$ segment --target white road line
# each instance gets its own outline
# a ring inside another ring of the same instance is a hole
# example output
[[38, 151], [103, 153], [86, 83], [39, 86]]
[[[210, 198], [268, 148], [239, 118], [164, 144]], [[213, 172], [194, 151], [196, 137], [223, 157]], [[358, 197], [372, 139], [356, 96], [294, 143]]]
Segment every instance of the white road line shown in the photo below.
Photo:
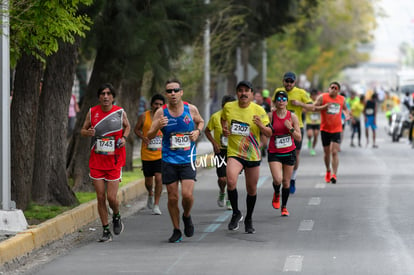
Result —
[[301, 221], [301, 222], [299, 226], [298, 231], [310, 231], [312, 230], [314, 225], [314, 221], [312, 220], [305, 220]]
[[301, 255], [291, 255], [286, 258], [283, 269], [283, 272], [301, 272], [302, 270], [302, 266], [303, 258], [305, 258]]
[[308, 205], [320, 205], [321, 202], [321, 198], [319, 197], [314, 197], [310, 198], [310, 199], [308, 203]]
[[315, 186], [316, 189], [324, 189], [326, 186], [326, 184], [324, 183], [317, 183]]

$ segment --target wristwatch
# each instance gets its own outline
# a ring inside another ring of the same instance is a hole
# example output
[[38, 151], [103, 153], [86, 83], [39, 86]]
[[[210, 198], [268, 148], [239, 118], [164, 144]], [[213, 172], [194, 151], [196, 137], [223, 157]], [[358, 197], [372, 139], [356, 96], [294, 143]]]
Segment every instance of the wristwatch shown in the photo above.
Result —
[[291, 133], [294, 133], [295, 130], [293, 126], [290, 130], [289, 128], [289, 132]]

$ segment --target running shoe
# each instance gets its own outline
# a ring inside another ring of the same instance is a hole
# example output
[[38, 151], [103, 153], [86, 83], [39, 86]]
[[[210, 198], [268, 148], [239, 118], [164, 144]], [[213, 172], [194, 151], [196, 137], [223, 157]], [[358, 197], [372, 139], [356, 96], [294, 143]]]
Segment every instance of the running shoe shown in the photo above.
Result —
[[178, 229], [174, 229], [172, 236], [169, 238], [169, 242], [172, 243], [177, 243], [181, 242], [182, 238], [182, 234], [180, 230]]
[[290, 193], [293, 194], [294, 194], [296, 190], [295, 183], [295, 179], [291, 179], [290, 182]]
[[121, 215], [118, 213], [117, 215], [113, 215], [113, 230], [115, 235], [118, 235], [123, 232], [124, 228], [124, 225], [121, 220]]
[[315, 150], [314, 149], [310, 149], [310, 154], [311, 156], [315, 156], [316, 154]]
[[186, 218], [183, 214], [182, 218], [184, 223], [184, 232], [185, 236], [190, 237], [192, 237], [194, 234], [194, 226], [192, 222], [191, 215], [187, 217]]
[[153, 215], [161, 215], [162, 213], [159, 207], [159, 205], [154, 205], [152, 212]]
[[281, 212], [281, 216], [289, 216], [289, 213], [286, 207], [282, 207]]
[[250, 234], [254, 234], [255, 232], [255, 230], [252, 225], [252, 220], [247, 220], [247, 218], [244, 222], [245, 226], [245, 233]]
[[240, 223], [243, 219], [243, 216], [240, 211], [236, 214], [233, 214], [230, 222], [228, 226], [228, 229], [231, 230], [238, 230], [239, 228], [239, 221]]
[[327, 171], [325, 175], [325, 182], [328, 183], [330, 182], [331, 178], [331, 172], [329, 171]]
[[280, 207], [280, 193], [277, 194], [277, 196], [275, 191], [274, 194], [272, 201], [272, 205], [274, 209], [279, 209]]
[[112, 240], [112, 235], [109, 229], [110, 228], [107, 228], [103, 230], [103, 234], [101, 238], [97, 241], [100, 242], [111, 242]]
[[310, 138], [308, 141], [308, 149], [311, 149], [312, 145], [312, 141]]
[[224, 207], [225, 203], [225, 193], [221, 193], [220, 191], [217, 201], [217, 203], [219, 207]]
[[232, 210], [232, 208], [230, 200], [227, 200], [226, 203], [227, 210]]
[[147, 201], [147, 207], [148, 209], [152, 209], [154, 205], [154, 196], [150, 196], [149, 194]]
[[336, 184], [337, 180], [337, 178], [335, 174], [332, 174], [330, 181], [332, 184]]

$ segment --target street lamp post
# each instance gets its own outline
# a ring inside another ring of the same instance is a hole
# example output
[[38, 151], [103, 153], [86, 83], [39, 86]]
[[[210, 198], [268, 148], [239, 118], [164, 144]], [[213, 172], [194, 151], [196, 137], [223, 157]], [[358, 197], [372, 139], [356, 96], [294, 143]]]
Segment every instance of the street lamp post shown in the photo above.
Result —
[[1, 12], [1, 42], [0, 46], [1, 50], [1, 81], [0, 79], [2, 93], [1, 96], [1, 149], [0, 148], [1, 158], [0, 162], [1, 166], [1, 201], [2, 203], [1, 208], [4, 210], [9, 210], [11, 206], [10, 205], [11, 200], [10, 195], [10, 145], [10, 104], [10, 85], [9, 42], [9, 28], [8, 5], [8, 1], [3, 1]]

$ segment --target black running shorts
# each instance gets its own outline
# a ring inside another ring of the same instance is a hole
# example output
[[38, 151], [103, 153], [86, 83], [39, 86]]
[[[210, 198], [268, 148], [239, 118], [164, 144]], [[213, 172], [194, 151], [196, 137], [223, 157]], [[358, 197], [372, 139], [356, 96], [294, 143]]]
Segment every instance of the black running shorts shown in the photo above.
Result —
[[162, 161], [162, 178], [163, 184], [167, 185], [181, 180], [196, 180], [196, 170], [192, 165], [191, 163], [185, 164], [175, 164], [169, 163]]

